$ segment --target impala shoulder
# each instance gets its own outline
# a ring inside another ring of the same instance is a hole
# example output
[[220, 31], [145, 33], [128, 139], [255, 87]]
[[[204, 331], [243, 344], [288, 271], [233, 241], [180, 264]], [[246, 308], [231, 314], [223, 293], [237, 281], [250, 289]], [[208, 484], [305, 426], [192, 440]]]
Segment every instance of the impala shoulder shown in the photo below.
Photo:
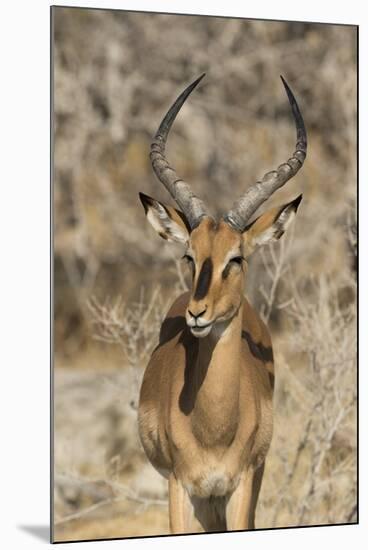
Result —
[[174, 301], [166, 315], [160, 329], [159, 343], [155, 350], [156, 351], [162, 347], [165, 344], [181, 334], [186, 328], [185, 312], [189, 301], [189, 291], [181, 295]]
[[243, 331], [249, 332], [252, 336], [254, 340], [260, 341], [264, 333], [264, 329], [265, 325], [263, 324], [261, 319], [258, 313], [254, 309], [246, 297], [244, 297], [243, 304], [243, 312], [242, 325]]
[[185, 317], [185, 312], [189, 302], [190, 296], [190, 292], [188, 291], [179, 296], [172, 304], [165, 318], [166, 319], [172, 318], [176, 317], [181, 316]]
[[246, 298], [244, 298], [243, 307], [242, 339], [246, 342], [252, 354], [257, 358], [267, 362], [273, 362], [273, 357], [271, 337], [268, 328]]

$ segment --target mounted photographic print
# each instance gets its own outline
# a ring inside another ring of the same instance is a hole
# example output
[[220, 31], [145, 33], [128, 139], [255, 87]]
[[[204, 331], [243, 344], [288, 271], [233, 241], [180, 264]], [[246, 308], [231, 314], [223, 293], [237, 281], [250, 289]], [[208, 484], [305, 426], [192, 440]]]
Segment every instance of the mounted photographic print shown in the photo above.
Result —
[[357, 523], [357, 130], [357, 26], [60, 7], [52, 8], [53, 233], [54, 237], [52, 518], [53, 542], [234, 531], [265, 529]]

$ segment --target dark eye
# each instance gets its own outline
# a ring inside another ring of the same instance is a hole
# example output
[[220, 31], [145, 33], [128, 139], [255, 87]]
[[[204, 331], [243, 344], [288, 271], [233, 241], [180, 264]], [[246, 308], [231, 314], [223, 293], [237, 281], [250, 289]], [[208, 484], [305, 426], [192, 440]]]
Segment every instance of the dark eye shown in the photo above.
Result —
[[228, 263], [232, 262], [237, 263], [235, 264], [241, 265], [244, 259], [242, 256], [236, 256], [238, 257], [231, 258], [230, 262]]
[[189, 264], [194, 264], [194, 260], [193, 259], [190, 255], [186, 254], [183, 254], [185, 255], [181, 258], [183, 259]]

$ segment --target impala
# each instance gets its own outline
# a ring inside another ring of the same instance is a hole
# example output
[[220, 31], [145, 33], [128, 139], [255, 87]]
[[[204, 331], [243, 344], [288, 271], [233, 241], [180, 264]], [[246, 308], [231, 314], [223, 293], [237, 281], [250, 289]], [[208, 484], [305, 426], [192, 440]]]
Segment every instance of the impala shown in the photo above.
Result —
[[170, 528], [172, 533], [253, 529], [255, 524], [255, 512], [263, 475], [265, 460], [271, 442], [273, 421], [272, 402], [274, 382], [273, 353], [269, 331], [244, 295], [244, 289], [247, 260], [255, 249], [280, 238], [294, 218], [302, 196], [267, 211], [252, 221], [250, 219], [260, 205], [297, 173], [306, 158], [307, 140], [303, 119], [293, 93], [281, 76], [290, 103], [297, 133], [296, 150], [290, 159], [249, 187], [218, 222], [208, 215], [204, 204], [178, 176], [166, 159], [165, 148], [168, 133], [184, 102], [203, 77], [204, 74], [183, 91], [163, 119], [152, 143], [150, 156], [154, 172], [178, 205], [178, 210], [140, 192], [147, 219], [162, 238], [183, 244], [192, 275], [192, 288], [174, 302], [162, 324], [158, 344], [145, 371], [140, 393], [138, 421], [140, 436], [146, 455], [154, 467], [168, 479]]

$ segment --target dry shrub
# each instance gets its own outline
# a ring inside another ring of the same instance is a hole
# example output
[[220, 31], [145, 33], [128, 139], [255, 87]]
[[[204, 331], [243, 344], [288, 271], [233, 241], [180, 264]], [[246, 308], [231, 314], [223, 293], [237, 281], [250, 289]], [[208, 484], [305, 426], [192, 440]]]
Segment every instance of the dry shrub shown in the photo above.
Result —
[[[265, 264], [271, 280], [269, 295], [265, 294], [266, 314], [281, 308], [286, 319], [284, 331], [276, 336], [274, 344], [276, 355], [275, 432], [267, 466], [258, 515], [258, 526], [287, 526], [352, 522], [356, 520], [357, 492], [356, 419], [357, 410], [356, 397], [356, 281], [346, 268], [338, 278], [307, 276], [296, 281], [291, 271], [283, 262], [285, 246], [281, 247], [282, 253], [275, 251], [275, 245], [267, 258], [272, 266]], [[283, 300], [272, 299], [281, 283]], [[276, 279], [284, 273], [286, 280]]]

